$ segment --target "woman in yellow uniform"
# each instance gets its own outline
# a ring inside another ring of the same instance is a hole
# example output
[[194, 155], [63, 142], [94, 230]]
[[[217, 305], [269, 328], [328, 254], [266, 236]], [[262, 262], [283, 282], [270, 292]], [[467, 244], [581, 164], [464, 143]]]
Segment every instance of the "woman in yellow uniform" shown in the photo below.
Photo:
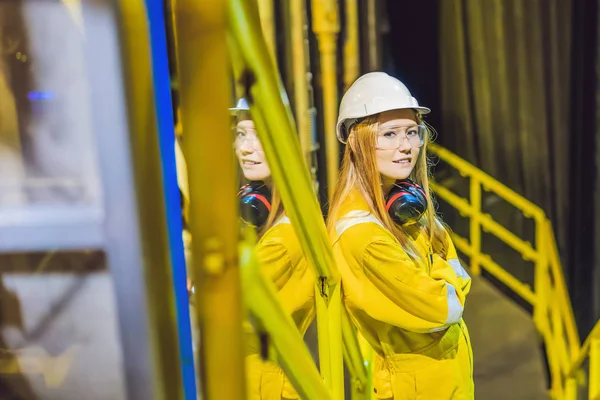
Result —
[[[306, 260], [293, 228], [274, 189], [269, 168], [245, 100], [241, 98], [235, 108], [230, 109], [235, 113], [235, 150], [243, 176], [248, 184], [242, 187], [238, 195], [240, 199], [242, 219], [256, 227], [260, 238], [256, 250], [263, 273], [273, 282], [278, 291], [280, 303], [290, 314], [303, 336], [315, 316], [315, 304], [314, 293], [315, 277]], [[275, 361], [261, 359], [259, 339], [249, 323], [246, 323], [247, 353], [248, 399], [260, 400], [299, 399], [298, 394]]]
[[429, 192], [426, 150], [431, 134], [422, 117], [429, 109], [421, 106], [400, 81], [382, 72], [374, 72], [361, 76], [346, 92], [341, 102], [337, 128], [338, 139], [346, 145], [341, 170], [330, 208], [328, 226], [343, 284], [345, 305], [354, 323], [376, 353], [373, 382], [375, 397], [381, 399], [474, 399], [472, 352], [468, 333], [462, 315], [471, 280], [459, 262], [456, 251], [446, 230], [436, 215]]

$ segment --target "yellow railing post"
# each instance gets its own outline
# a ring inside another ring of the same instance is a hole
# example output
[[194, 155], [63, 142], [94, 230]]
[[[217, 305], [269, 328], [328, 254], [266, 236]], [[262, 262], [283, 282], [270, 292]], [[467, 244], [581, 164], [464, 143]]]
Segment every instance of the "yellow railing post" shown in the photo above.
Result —
[[230, 104], [230, 65], [227, 54], [226, 31], [226, 1], [177, 0], [175, 12], [181, 95], [181, 115], [185, 138], [183, 148], [189, 170], [188, 175], [191, 207], [189, 224], [192, 237], [193, 265], [191, 269], [198, 287], [195, 293], [198, 326], [202, 340], [200, 367], [203, 399], [210, 399], [245, 400], [244, 356], [241, 331], [242, 321], [240, 275], [237, 264], [239, 231], [238, 206], [235, 195], [236, 175], [228, 108]]
[[547, 278], [548, 270], [548, 261], [546, 245], [547, 243], [546, 224], [545, 217], [541, 216], [537, 216], [535, 220], [535, 234], [537, 257], [535, 261], [534, 280], [534, 284], [535, 300], [533, 316], [534, 323], [539, 331], [543, 333], [550, 328], [548, 312], [548, 293], [550, 282]]
[[472, 214], [470, 217], [470, 244], [472, 252], [470, 262], [471, 271], [474, 276], [477, 276], [481, 274], [480, 258], [481, 248], [481, 228], [480, 224], [481, 202], [481, 182], [473, 176], [470, 177], [470, 202], [472, 210]]
[[575, 378], [570, 378], [566, 380], [565, 389], [565, 400], [577, 400], [577, 395], [578, 387], [577, 382]]
[[321, 61], [321, 71], [323, 95], [324, 128], [325, 138], [325, 147], [327, 163], [327, 184], [329, 199], [333, 194], [338, 174], [339, 160], [339, 146], [335, 132], [338, 104], [337, 69], [337, 59], [336, 52], [337, 38], [340, 28], [338, 6], [337, 0], [312, 0], [313, 30], [317, 38]]
[[592, 337], [590, 341], [589, 368], [589, 400], [596, 400], [600, 399], [600, 337]]

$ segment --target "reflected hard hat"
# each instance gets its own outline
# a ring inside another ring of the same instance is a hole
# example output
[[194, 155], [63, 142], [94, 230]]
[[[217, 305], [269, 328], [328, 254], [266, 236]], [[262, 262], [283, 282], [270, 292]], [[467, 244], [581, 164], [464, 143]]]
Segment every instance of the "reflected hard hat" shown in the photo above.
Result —
[[346, 92], [341, 100], [338, 119], [336, 127], [336, 133], [338, 138], [342, 143], [346, 143], [347, 137], [351, 126], [363, 118], [383, 112], [398, 109], [412, 109], [419, 114], [426, 114], [430, 113], [430, 109], [419, 105], [417, 99], [413, 97], [407, 87], [399, 80], [383, 72], [372, 72], [359, 77]]
[[229, 108], [229, 110], [234, 112], [241, 111], [248, 111], [251, 109], [250, 108], [245, 98], [240, 98], [237, 102], [236, 106], [232, 108]]

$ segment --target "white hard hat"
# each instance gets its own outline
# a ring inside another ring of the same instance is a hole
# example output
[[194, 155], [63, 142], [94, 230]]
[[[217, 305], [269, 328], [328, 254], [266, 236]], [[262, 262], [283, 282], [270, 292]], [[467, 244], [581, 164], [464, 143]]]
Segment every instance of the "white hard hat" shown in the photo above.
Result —
[[237, 112], [238, 111], [248, 111], [251, 109], [250, 108], [245, 98], [241, 97], [237, 102], [236, 106], [232, 108], [229, 108], [229, 111]]
[[341, 100], [336, 128], [337, 137], [344, 144], [347, 139], [347, 133], [352, 125], [360, 119], [386, 111], [398, 109], [412, 109], [419, 114], [427, 114], [431, 111], [429, 108], [419, 106], [417, 99], [413, 97], [407, 87], [399, 80], [383, 72], [372, 72], [364, 75], [357, 79], [346, 92]]

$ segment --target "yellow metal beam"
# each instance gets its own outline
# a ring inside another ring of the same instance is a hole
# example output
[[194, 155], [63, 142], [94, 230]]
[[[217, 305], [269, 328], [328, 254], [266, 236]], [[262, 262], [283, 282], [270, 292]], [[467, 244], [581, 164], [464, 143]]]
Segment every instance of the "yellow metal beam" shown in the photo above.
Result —
[[323, 97], [323, 106], [325, 146], [327, 165], [327, 186], [329, 198], [332, 197], [337, 179], [340, 159], [339, 146], [335, 131], [338, 107], [337, 62], [337, 39], [340, 28], [338, 6], [337, 0], [312, 0], [312, 8], [313, 30], [317, 38], [321, 61], [321, 70]]
[[198, 326], [202, 340], [200, 367], [203, 399], [245, 400], [244, 356], [241, 329], [242, 323], [240, 276], [237, 266], [239, 230], [238, 207], [235, 195], [236, 175], [231, 132], [229, 127], [230, 85], [229, 64], [226, 39], [227, 9], [225, 0], [200, 1], [196, 0], [177, 0], [175, 10], [180, 86], [181, 115], [184, 134], [183, 149], [187, 163], [190, 198], [189, 226], [193, 239], [192, 243], [193, 259], [192, 271], [197, 285], [195, 296]]

